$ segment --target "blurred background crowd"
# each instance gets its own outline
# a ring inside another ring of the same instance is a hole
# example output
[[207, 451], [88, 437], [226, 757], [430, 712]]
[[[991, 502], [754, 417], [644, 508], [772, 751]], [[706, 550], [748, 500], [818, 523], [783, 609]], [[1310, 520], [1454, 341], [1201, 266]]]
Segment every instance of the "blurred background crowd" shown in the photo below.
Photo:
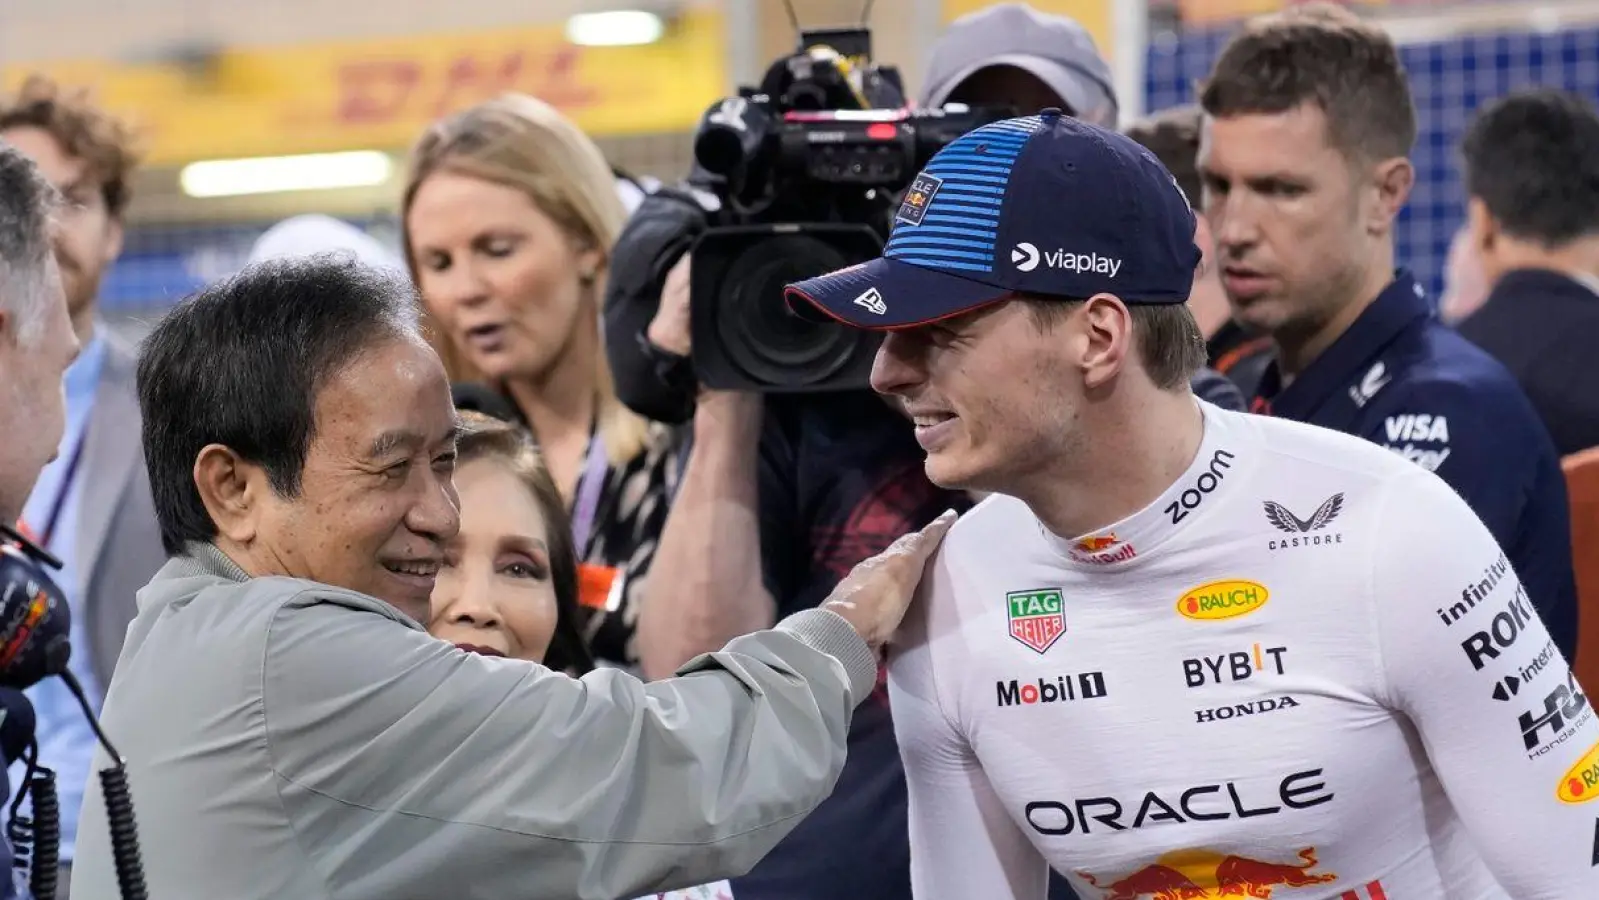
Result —
[[[591, 16], [628, 6], [601, 0], [464, 0], [447, 6], [411, 0], [330, 4], [301, 0], [253, 4], [222, 0], [24, 0], [0, 6], [0, 73], [11, 88], [36, 71], [98, 88], [98, 100], [142, 130], [141, 166], [131, 172], [124, 252], [106, 271], [100, 300], [111, 321], [148, 316], [189, 291], [244, 264], [254, 240], [271, 224], [294, 213], [324, 213], [352, 223], [396, 250], [404, 151], [436, 117], [508, 89], [530, 93], [554, 105], [597, 142], [611, 163], [641, 178], [680, 179], [691, 160], [691, 135], [708, 103], [757, 78], [771, 60], [793, 51], [794, 27], [780, 0], [639, 3], [649, 16], [608, 21]], [[1539, 84], [1599, 92], [1599, 4], [1570, 0], [1380, 0], [1352, 4], [1382, 22], [1402, 45], [1421, 125], [1415, 152], [1418, 180], [1398, 233], [1400, 255], [1436, 295], [1441, 289], [1450, 240], [1465, 211], [1456, 147], [1474, 108], [1518, 85]], [[1280, 0], [1139, 0], [1037, 0], [1035, 8], [1074, 17], [1089, 30], [1112, 69], [1122, 119], [1186, 102], [1240, 19], [1286, 5]], [[901, 67], [913, 96], [922, 84], [929, 52], [948, 22], [988, 4], [987, 0], [877, 0], [869, 6], [877, 59]], [[856, 24], [864, 0], [795, 0], [795, 10], [806, 27]]]
[[[907, 96], [927, 106], [955, 100], [1065, 106], [1068, 113], [1131, 132], [1159, 155], [1199, 204], [1197, 92], [1221, 51], [1248, 19], [1288, 6], [1280, 0], [1033, 0], [1026, 11], [978, 0], [640, 0], [453, 1], [15, 0], [0, 5], [0, 137], [28, 153], [68, 200], [56, 251], [84, 355], [67, 376], [67, 438], [22, 518], [34, 536], [63, 556], [76, 621], [74, 667], [93, 694], [109, 681], [136, 590], [162, 560], [137, 451], [131, 348], [173, 302], [260, 259], [339, 248], [415, 282], [438, 333], [437, 346], [457, 382], [492, 388], [457, 400], [527, 426], [543, 453], [525, 479], [571, 543], [551, 552], [578, 560], [562, 630], [526, 622], [529, 645], [497, 648], [576, 671], [597, 663], [662, 678], [693, 655], [820, 600], [851, 565], [955, 501], [925, 482], [909, 431], [868, 396], [821, 407], [769, 398], [764, 421], [736, 396], [703, 399], [698, 410], [640, 396], [599, 326], [607, 280], [638, 261], [612, 257], [633, 213], [651, 192], [683, 184], [694, 165], [693, 138], [708, 108], [795, 51], [796, 27], [869, 26], [876, 60], [900, 68]], [[1599, 99], [1599, 0], [1374, 0], [1346, 4], [1392, 36], [1407, 74], [1416, 117], [1415, 181], [1394, 233], [1396, 257], [1445, 323], [1476, 312], [1492, 286], [1469, 232], [1463, 142], [1482, 106], [1534, 85]], [[903, 788], [885, 702], [859, 713], [844, 781], [834, 798], [741, 884], [708, 886], [695, 896], [753, 898], [906, 897]], [[1229, 332], [1227, 302], [1213, 273], [1197, 285], [1193, 309], [1212, 346], [1211, 360], [1244, 399], [1257, 396], [1270, 336]], [[66, 864], [93, 737], [64, 697], [38, 697], [41, 755], [60, 773]], [[661, 263], [629, 291], [660, 294], [662, 314], [633, 321], [642, 362], [670, 383], [672, 361], [688, 351], [687, 272]], [[1593, 373], [1541, 372], [1531, 362], [1516, 372], [1565, 458], [1599, 442], [1593, 411], [1578, 399], [1565, 414], [1535, 380], [1570, 378], [1568, 394], [1588, 396]], [[1434, 469], [1451, 453], [1449, 434], [1411, 416], [1389, 440], [1432, 448]], [[435, 594], [436, 633], [499, 612], [453, 608], [449, 591]], [[632, 238], [664, 259], [672, 240], [644, 240]], [[1592, 110], [1571, 108], [1572, 128], [1588, 127]], [[1599, 319], [1573, 315], [1579, 337]], [[1558, 234], [1593, 235], [1581, 221]], [[860, 458], [884, 463], [853, 476]]]

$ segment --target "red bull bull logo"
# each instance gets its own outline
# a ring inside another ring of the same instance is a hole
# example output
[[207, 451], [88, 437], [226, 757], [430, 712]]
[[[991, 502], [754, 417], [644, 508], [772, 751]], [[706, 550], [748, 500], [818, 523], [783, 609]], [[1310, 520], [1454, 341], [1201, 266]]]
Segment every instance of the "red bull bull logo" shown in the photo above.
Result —
[[1165, 854], [1154, 863], [1115, 880], [1106, 880], [1087, 872], [1077, 872], [1089, 885], [1105, 891], [1102, 900], [1264, 900], [1275, 897], [1279, 888], [1291, 889], [1329, 883], [1337, 879], [1336, 874], [1311, 872], [1318, 865], [1314, 847], [1299, 850], [1299, 864], [1276, 863], [1203, 849], [1184, 849]]
[[1114, 546], [1119, 540], [1113, 532], [1109, 534], [1086, 537], [1076, 542], [1075, 546], [1079, 551], [1087, 553], [1096, 553]]
[[1137, 557], [1137, 551], [1132, 544], [1121, 541], [1114, 532], [1082, 538], [1074, 542], [1069, 555], [1076, 561], [1094, 564], [1112, 564]]

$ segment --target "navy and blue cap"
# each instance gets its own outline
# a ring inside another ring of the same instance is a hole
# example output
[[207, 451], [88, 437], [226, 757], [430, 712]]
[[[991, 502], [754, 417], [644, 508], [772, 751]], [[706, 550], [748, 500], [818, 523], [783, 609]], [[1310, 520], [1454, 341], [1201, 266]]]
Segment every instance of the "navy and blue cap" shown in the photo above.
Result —
[[938, 152], [914, 181], [901, 202], [882, 257], [788, 286], [784, 292], [791, 309], [803, 315], [812, 306], [828, 317], [861, 328], [890, 329], [914, 327], [958, 315], [1021, 294], [1079, 300], [1107, 292], [1130, 304], [1173, 304], [1187, 301], [1201, 253], [1194, 241], [1196, 221], [1190, 205], [1168, 170], [1146, 149], [1128, 137], [1049, 110], [986, 125], [960, 137]]

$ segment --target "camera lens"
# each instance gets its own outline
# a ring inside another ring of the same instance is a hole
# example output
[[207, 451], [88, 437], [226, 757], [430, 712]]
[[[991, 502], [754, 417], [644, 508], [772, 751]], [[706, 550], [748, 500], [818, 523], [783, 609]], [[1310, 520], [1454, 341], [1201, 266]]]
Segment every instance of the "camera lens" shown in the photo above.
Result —
[[719, 335], [732, 363], [753, 379], [769, 384], [799, 387], [829, 379], [850, 363], [860, 343], [877, 340], [875, 335], [828, 322], [812, 322], [792, 314], [784, 300], [782, 291], [787, 284], [844, 267], [860, 260], [846, 258], [838, 249], [810, 236], [794, 235], [771, 238], [752, 247], [735, 261], [727, 273], [716, 316]]

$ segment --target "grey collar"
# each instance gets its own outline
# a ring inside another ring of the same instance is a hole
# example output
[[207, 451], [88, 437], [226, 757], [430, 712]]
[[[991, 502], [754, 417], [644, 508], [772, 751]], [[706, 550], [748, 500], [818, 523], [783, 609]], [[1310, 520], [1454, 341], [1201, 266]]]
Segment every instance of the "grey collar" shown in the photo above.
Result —
[[[191, 541], [185, 544], [183, 554], [171, 559], [162, 573], [170, 578], [201, 577], [221, 578], [234, 583], [242, 583], [254, 580], [238, 564], [212, 543]], [[325, 600], [377, 612], [416, 630], [426, 630], [426, 626], [387, 602], [356, 591], [304, 580], [297, 580], [302, 587], [312, 588]]]
[[234, 582], [246, 582], [251, 577], [236, 563], [213, 544], [192, 541], [185, 544], [183, 555], [173, 558], [174, 574], [180, 577], [201, 576], [221, 577]]

